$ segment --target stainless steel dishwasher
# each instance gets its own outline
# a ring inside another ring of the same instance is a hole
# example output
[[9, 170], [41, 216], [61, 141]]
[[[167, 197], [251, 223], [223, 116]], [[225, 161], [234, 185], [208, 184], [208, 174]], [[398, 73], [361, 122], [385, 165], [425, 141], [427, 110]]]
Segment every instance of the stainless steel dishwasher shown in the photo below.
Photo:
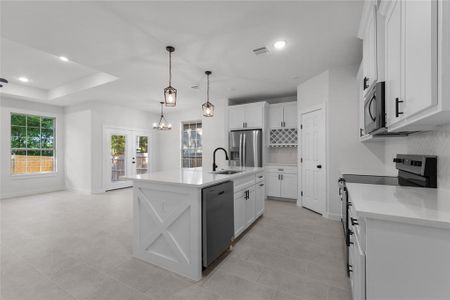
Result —
[[203, 267], [207, 267], [225, 251], [230, 245], [234, 235], [234, 195], [233, 182], [229, 181], [202, 189], [202, 255]]

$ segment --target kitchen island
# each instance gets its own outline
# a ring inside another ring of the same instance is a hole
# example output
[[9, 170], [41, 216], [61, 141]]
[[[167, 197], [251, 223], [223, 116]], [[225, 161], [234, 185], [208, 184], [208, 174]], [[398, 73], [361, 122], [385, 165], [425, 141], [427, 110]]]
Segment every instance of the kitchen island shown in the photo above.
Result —
[[133, 255], [137, 258], [197, 281], [202, 278], [202, 189], [227, 181], [232, 181], [234, 189], [234, 237], [238, 236], [264, 212], [264, 197], [265, 199], [263, 168], [232, 168], [230, 174], [218, 174], [222, 171], [210, 172], [201, 168], [193, 168], [149, 173], [125, 178], [133, 181], [134, 190], [133, 219]]

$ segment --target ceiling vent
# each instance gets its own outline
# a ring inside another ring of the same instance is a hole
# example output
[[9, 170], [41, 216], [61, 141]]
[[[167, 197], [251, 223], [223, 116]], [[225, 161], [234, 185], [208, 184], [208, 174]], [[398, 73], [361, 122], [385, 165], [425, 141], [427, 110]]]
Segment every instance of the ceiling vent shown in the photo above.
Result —
[[271, 53], [270, 52], [268, 48], [264, 46], [264, 47], [257, 48], [252, 50], [255, 55], [267, 54]]

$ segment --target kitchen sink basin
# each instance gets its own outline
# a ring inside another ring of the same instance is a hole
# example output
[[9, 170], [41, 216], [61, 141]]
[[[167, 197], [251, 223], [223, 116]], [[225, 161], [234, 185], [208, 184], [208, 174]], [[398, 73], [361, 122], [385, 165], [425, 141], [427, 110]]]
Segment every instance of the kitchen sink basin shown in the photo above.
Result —
[[243, 172], [242, 171], [236, 170], [224, 170], [220, 171], [216, 171], [212, 173], [216, 174], [225, 175], [229, 175], [239, 173]]

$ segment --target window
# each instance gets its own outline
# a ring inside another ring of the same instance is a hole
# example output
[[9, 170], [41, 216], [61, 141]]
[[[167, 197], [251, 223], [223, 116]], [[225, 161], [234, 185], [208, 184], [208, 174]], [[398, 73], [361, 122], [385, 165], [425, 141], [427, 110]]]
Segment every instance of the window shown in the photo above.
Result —
[[190, 122], [188, 123], [183, 123], [182, 128], [182, 168], [189, 168], [202, 167], [202, 122]]
[[31, 115], [11, 113], [11, 175], [44, 173], [55, 172], [55, 118]]

